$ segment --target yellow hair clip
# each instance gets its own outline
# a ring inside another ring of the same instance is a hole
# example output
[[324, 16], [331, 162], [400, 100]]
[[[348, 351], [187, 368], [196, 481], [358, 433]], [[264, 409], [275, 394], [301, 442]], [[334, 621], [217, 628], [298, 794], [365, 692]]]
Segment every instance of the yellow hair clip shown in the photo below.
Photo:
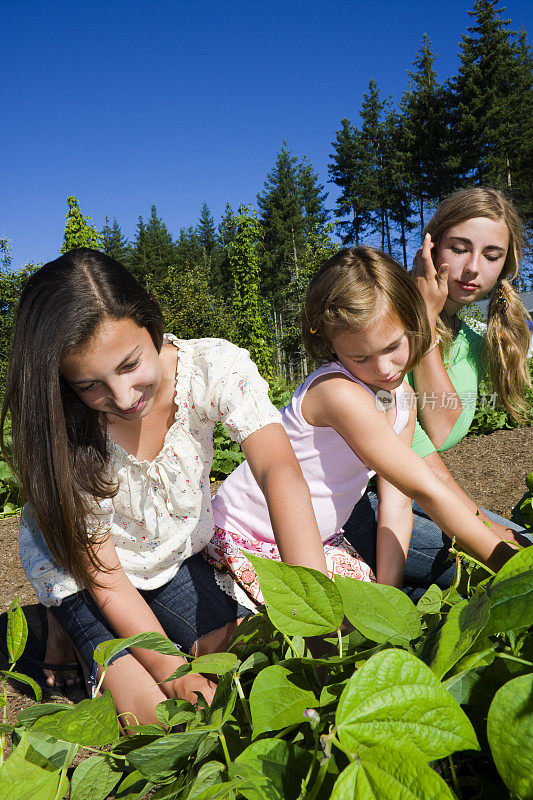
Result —
[[311, 334], [315, 334], [317, 331], [317, 329], [315, 329], [311, 327], [310, 326], [310, 330], [309, 328]]

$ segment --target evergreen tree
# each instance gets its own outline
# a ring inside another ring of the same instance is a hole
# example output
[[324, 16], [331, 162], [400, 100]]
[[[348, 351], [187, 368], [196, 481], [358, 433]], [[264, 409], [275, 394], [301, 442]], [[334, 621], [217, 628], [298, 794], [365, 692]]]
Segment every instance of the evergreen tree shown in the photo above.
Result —
[[414, 60], [415, 70], [409, 72], [408, 90], [404, 93], [401, 103], [403, 114], [403, 127], [408, 169], [411, 177], [412, 195], [416, 200], [420, 222], [421, 232], [425, 224], [425, 203], [432, 204], [439, 201], [448, 193], [450, 186], [447, 176], [449, 167], [447, 163], [448, 154], [447, 131], [443, 89], [438, 84], [434, 68], [435, 56], [432, 51], [431, 41], [425, 33], [420, 49]]
[[78, 200], [73, 196], [68, 196], [67, 201], [69, 208], [67, 213], [64, 234], [64, 240], [60, 250], [61, 253], [65, 253], [74, 248], [81, 247], [87, 247], [95, 250], [99, 250], [99, 235], [95, 227], [91, 224], [92, 218], [83, 216], [78, 204]]
[[226, 302], [232, 298], [233, 290], [233, 279], [229, 263], [228, 252], [228, 248], [236, 233], [236, 217], [230, 204], [226, 203], [225, 210], [217, 229], [216, 237], [217, 245], [211, 269], [211, 284], [212, 290], [216, 297]]
[[382, 176], [383, 194], [388, 206], [388, 218], [399, 234], [395, 237], [389, 230], [388, 243], [388, 251], [397, 257], [394, 246], [397, 242], [400, 246], [404, 267], [407, 268], [407, 235], [414, 227], [414, 223], [410, 220], [413, 214], [411, 188], [410, 166], [408, 157], [407, 138], [404, 125], [404, 118], [394, 111], [390, 111], [383, 122], [382, 131], [382, 141], [383, 161]]
[[196, 230], [197, 239], [199, 245], [203, 250], [205, 262], [210, 266], [216, 246], [216, 227], [212, 215], [205, 201], [202, 206], [201, 213]]
[[177, 249], [172, 237], [164, 221], [158, 216], [156, 206], [152, 204], [150, 216], [146, 224], [140, 215], [137, 227], [137, 236], [132, 248], [130, 261], [132, 273], [146, 286], [150, 274], [157, 283], [163, 280], [169, 267], [177, 264]]
[[358, 245], [363, 234], [370, 222], [370, 214], [362, 199], [365, 192], [365, 179], [368, 169], [367, 160], [368, 154], [364, 148], [360, 132], [353, 127], [348, 119], [344, 118], [341, 122], [341, 128], [336, 134], [336, 138], [332, 145], [335, 151], [330, 157], [333, 163], [328, 168], [331, 182], [335, 183], [342, 191], [336, 202], [335, 216], [341, 220], [336, 225], [343, 234], [343, 243], [353, 242]]
[[531, 204], [531, 149], [532, 137], [531, 56], [524, 33], [517, 37], [508, 30], [510, 22], [501, 18], [505, 8], [498, 8], [498, 0], [474, 0], [474, 10], [467, 12], [475, 19], [460, 43], [460, 67], [454, 86], [457, 109], [457, 141], [458, 157], [463, 181], [495, 186], [512, 192], [522, 207]]
[[272, 352], [269, 344], [264, 305], [260, 295], [260, 266], [258, 248], [262, 238], [261, 226], [254, 213], [246, 206], [241, 206], [235, 221], [235, 235], [228, 248], [228, 257], [234, 285], [233, 310], [238, 345], [248, 348], [263, 377], [271, 377], [273, 373], [272, 366]]
[[381, 247], [384, 251], [386, 245], [390, 251], [390, 234], [388, 217], [389, 199], [386, 190], [386, 182], [384, 178], [384, 130], [382, 120], [383, 114], [389, 105], [388, 101], [380, 99], [379, 88], [375, 80], [370, 79], [368, 92], [364, 94], [360, 115], [362, 120], [361, 131], [361, 142], [366, 154], [364, 165], [364, 185], [359, 199], [366, 211], [369, 218], [372, 231], [379, 231], [381, 238]]
[[106, 215], [105, 222], [100, 235], [101, 249], [102, 251], [122, 264], [128, 266], [130, 251], [129, 243], [123, 235], [119, 223], [115, 217], [110, 227], [108, 218]]
[[197, 229], [190, 225], [189, 227], [180, 229], [176, 245], [176, 262], [181, 269], [195, 267], [197, 264], [202, 263], [202, 249], [199, 243], [198, 238]]

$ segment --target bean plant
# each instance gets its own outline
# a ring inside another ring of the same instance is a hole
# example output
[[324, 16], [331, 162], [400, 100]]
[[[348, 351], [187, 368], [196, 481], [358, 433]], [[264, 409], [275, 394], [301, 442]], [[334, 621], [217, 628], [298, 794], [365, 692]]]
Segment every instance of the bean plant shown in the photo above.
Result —
[[[453, 548], [457, 568], [453, 586], [445, 592], [432, 584], [416, 605], [398, 589], [336, 576], [335, 582], [313, 570], [251, 557], [258, 574], [266, 606], [240, 625], [227, 652], [192, 659], [172, 676], [189, 670], [217, 676], [218, 686], [211, 706], [199, 695], [197, 705], [171, 698], [157, 705], [155, 724], [139, 725], [129, 716], [126, 721], [130, 736], [120, 736], [119, 720], [109, 691], [70, 707], [60, 703], [41, 703], [21, 711], [15, 725], [2, 724], [2, 736], [9, 735], [14, 749], [0, 769], [0, 799], [58, 800], [68, 793], [71, 800], [137, 800], [149, 796], [155, 800], [322, 800], [370, 800], [506, 798], [533, 799], [533, 547], [518, 551], [496, 575]], [[124, 645], [175, 653], [174, 645], [155, 632], [101, 644], [94, 657], [104, 668]], [[24, 649], [25, 621], [15, 602], [8, 615], [11, 666]]]

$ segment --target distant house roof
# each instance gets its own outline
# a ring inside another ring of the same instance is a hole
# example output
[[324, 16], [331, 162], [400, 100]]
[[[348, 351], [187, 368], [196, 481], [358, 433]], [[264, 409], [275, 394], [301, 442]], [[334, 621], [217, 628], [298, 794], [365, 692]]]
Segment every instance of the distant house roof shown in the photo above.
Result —
[[[533, 291], [519, 292], [518, 296], [528, 312], [528, 313], [533, 314]], [[489, 303], [489, 299], [485, 299], [473, 304], [474, 306], [479, 308], [483, 313], [487, 312], [488, 305]]]

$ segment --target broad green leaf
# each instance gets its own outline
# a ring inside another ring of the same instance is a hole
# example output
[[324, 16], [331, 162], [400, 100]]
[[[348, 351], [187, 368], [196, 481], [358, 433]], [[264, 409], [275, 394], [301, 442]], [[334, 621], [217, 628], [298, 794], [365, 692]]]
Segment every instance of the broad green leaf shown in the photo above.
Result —
[[63, 703], [46, 703], [38, 705], [34, 705], [22, 710], [18, 715], [17, 720], [17, 726], [29, 726], [33, 724], [38, 717], [51, 715], [65, 710], [67, 706]]
[[487, 735], [492, 754], [498, 771], [512, 795], [525, 800], [531, 800], [533, 796], [533, 674], [530, 673], [513, 679], [500, 688], [496, 693], [489, 709], [487, 724]]
[[191, 703], [182, 700], [172, 699], [168, 699], [158, 704], [156, 708], [156, 716], [159, 722], [165, 725], [174, 726], [181, 724], [186, 723], [195, 717], [195, 711]]
[[30, 760], [34, 763], [46, 769], [60, 769], [70, 765], [78, 749], [77, 745], [58, 740], [46, 734], [30, 729], [27, 733], [28, 750], [26, 756], [26, 760]]
[[209, 729], [205, 725], [201, 730], [187, 731], [168, 735], [142, 747], [131, 751], [128, 755], [128, 761], [146, 778], [156, 783], [161, 779], [165, 779], [181, 768], [191, 754], [195, 753], [202, 740], [207, 736]]
[[527, 627], [533, 624], [533, 546], [520, 551], [506, 563], [487, 587], [487, 593], [490, 599], [491, 608], [490, 617], [486, 627], [486, 634], [504, 633], [519, 628]]
[[463, 671], [453, 675], [444, 681], [443, 685], [455, 700], [461, 705], [477, 706], [488, 707], [493, 697], [493, 689], [490, 683], [487, 683], [482, 672], [473, 669]]
[[21, 682], [31, 687], [38, 703], [42, 698], [42, 691], [40, 687], [35, 680], [25, 674], [12, 671], [0, 670], [0, 673], [9, 679], [13, 679], [17, 681]]
[[[259, 773], [268, 777], [279, 794], [281, 800], [292, 797], [298, 797], [301, 789], [301, 784], [308, 771], [312, 756], [304, 749], [283, 740], [264, 739], [254, 742], [238, 755], [234, 763], [235, 768], [244, 765], [255, 768]], [[246, 798], [252, 797], [251, 793], [241, 790]]]
[[213, 674], [222, 675], [233, 669], [239, 660], [237, 656], [233, 653], [221, 652], [197, 657], [190, 663], [191, 671], [206, 674]]
[[264, 653], [257, 651], [249, 656], [239, 667], [238, 674], [241, 675], [245, 672], [250, 670], [253, 671], [259, 671], [265, 667], [268, 666], [269, 662], [268, 656]]
[[287, 635], [313, 636], [328, 633], [338, 628], [344, 617], [341, 597], [333, 582], [321, 573], [315, 570], [274, 561], [247, 554], [257, 573], [269, 617], [274, 626]]
[[106, 666], [111, 658], [123, 649], [137, 647], [145, 649], [152, 650], [169, 655], [184, 655], [169, 639], [162, 634], [157, 632], [147, 632], [124, 638], [114, 639], [101, 643], [95, 648], [94, 655], [94, 659], [99, 665]]
[[121, 773], [111, 767], [108, 758], [96, 755], [88, 758], [77, 766], [71, 778], [70, 800], [104, 800], [115, 786], [121, 777]]
[[226, 770], [225, 765], [217, 761], [211, 761], [203, 765], [200, 769], [193, 785], [187, 796], [187, 800], [195, 800], [208, 788], [219, 785], [223, 782], [223, 776]]
[[119, 731], [117, 716], [111, 693], [108, 689], [103, 695], [92, 700], [88, 699], [82, 701], [64, 711], [48, 716], [43, 716], [36, 720], [34, 730], [42, 731], [61, 740], [88, 746], [100, 746], [108, 744], [118, 737]]
[[235, 761], [228, 767], [228, 773], [234, 782], [238, 780], [243, 782], [239, 786], [239, 797], [241, 796], [247, 800], [287, 800], [287, 795], [282, 795], [268, 776], [262, 774], [260, 770], [255, 766], [242, 762]]
[[123, 779], [115, 791], [114, 800], [140, 800], [146, 797], [147, 794], [154, 785], [151, 781], [147, 781], [136, 769]]
[[379, 746], [365, 751], [340, 774], [335, 784], [329, 800], [454, 800], [454, 796], [440, 776], [427, 765], [424, 760], [411, 754], [407, 758], [403, 752], [386, 747]]
[[53, 800], [64, 797], [68, 789], [68, 777], [59, 770], [53, 769], [50, 764], [48, 769], [25, 759], [29, 749], [26, 731], [23, 731], [19, 744], [0, 770], [0, 797], [13, 800]]
[[355, 628], [372, 641], [382, 643], [388, 641], [399, 646], [408, 644], [411, 640], [419, 637], [422, 633], [420, 616], [410, 598], [397, 588], [385, 585], [364, 582], [345, 577], [335, 576], [335, 584], [341, 593], [344, 609], [344, 613]]
[[5, 723], [0, 723], [0, 734], [2, 733], [6, 733], [10, 734], [11, 733], [15, 730], [15, 726]]
[[27, 622], [23, 611], [18, 603], [14, 601], [7, 613], [7, 626], [6, 641], [7, 645], [9, 662], [14, 663], [23, 655], [26, 644], [28, 632]]
[[438, 632], [436, 645], [433, 651], [430, 665], [432, 670], [438, 678], [442, 678], [470, 649], [488, 621], [490, 613], [490, 602], [485, 590], [478, 590], [469, 601], [465, 600], [451, 607], [444, 623]]
[[416, 607], [421, 615], [438, 613], [441, 609], [442, 605], [443, 593], [439, 586], [435, 584], [431, 584], [425, 593], [417, 602]]
[[250, 692], [250, 706], [253, 724], [253, 738], [266, 731], [278, 730], [290, 725], [304, 722], [303, 713], [306, 708], [318, 706], [318, 702], [312, 692], [299, 686], [295, 682], [295, 677], [289, 670], [277, 665], [266, 668], [256, 677]]
[[413, 655], [402, 650], [390, 649], [373, 655], [349, 680], [338, 704], [336, 722], [339, 739], [349, 749], [357, 753], [361, 747], [381, 744], [413, 751], [427, 760], [441, 758], [458, 750], [479, 748], [473, 728], [465, 714], [427, 666]]

